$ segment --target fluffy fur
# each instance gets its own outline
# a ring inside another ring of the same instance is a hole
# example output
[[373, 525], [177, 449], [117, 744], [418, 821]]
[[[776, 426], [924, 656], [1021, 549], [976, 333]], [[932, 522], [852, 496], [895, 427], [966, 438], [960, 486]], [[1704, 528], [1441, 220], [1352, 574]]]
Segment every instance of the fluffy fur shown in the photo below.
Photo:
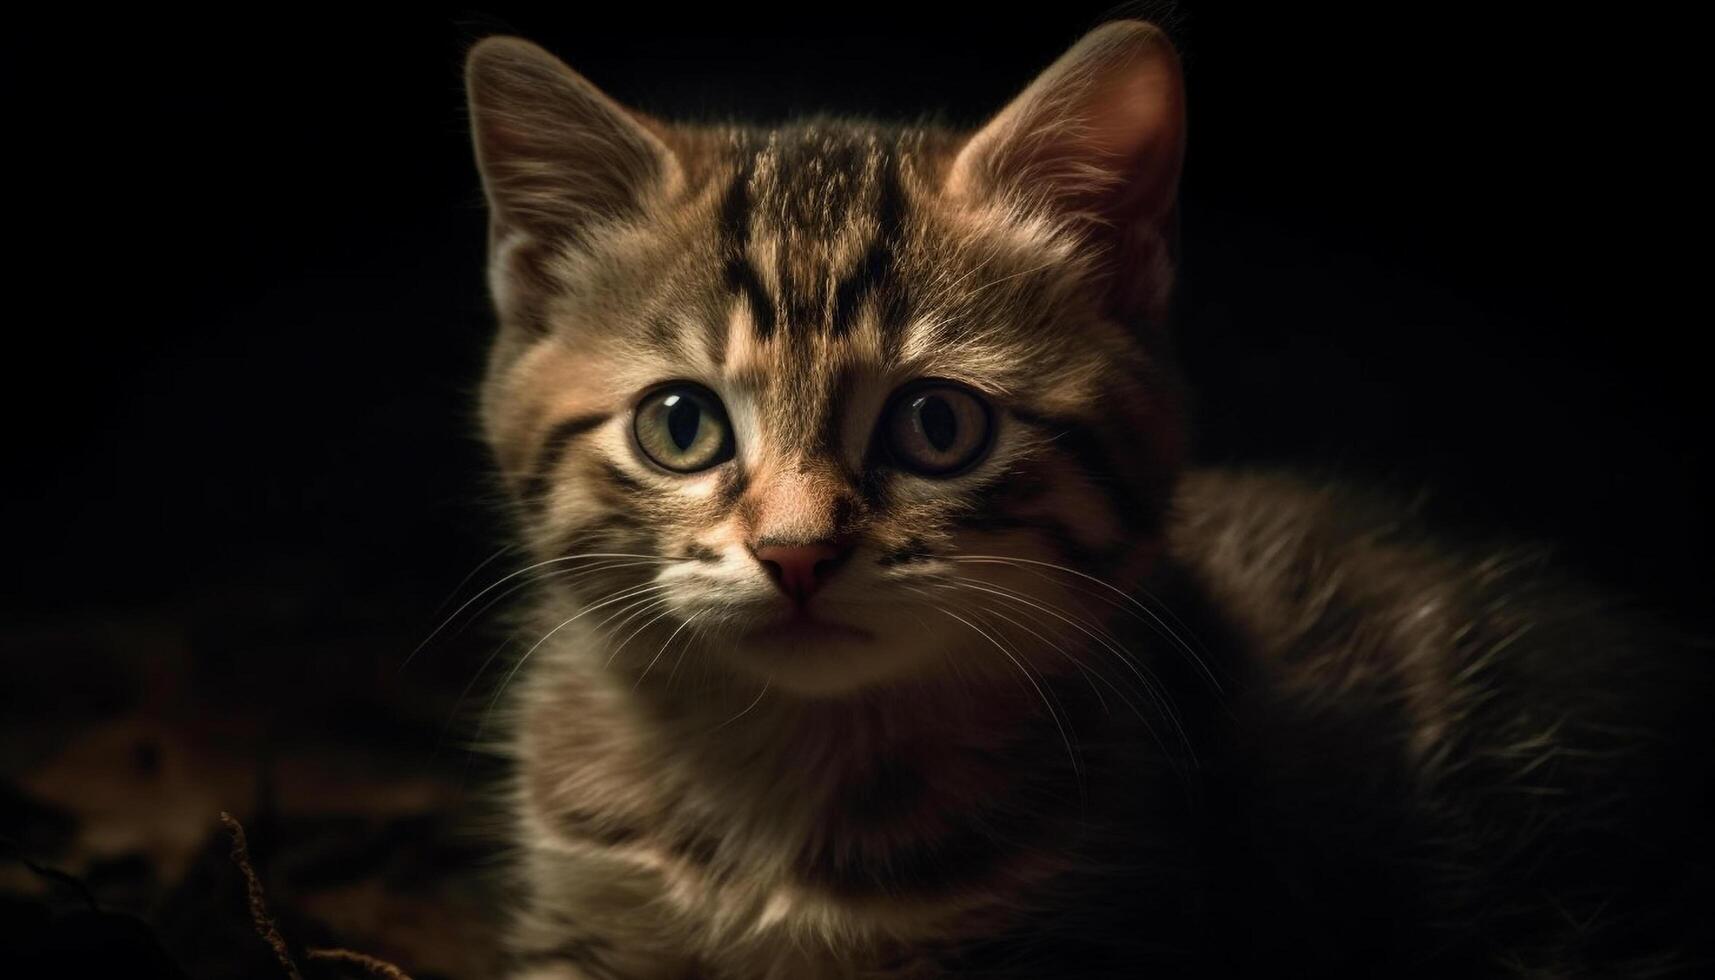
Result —
[[[494, 38], [472, 50], [469, 77], [477, 155], [493, 212], [490, 281], [501, 323], [483, 391], [483, 421], [539, 582], [529, 651], [510, 671], [521, 903], [513, 938], [520, 977], [655, 977], [1268, 976], [1643, 975], [1697, 962], [1689, 802], [1707, 786], [1668, 763], [1689, 690], [1672, 643], [1621, 621], [1526, 560], [1468, 558], [1417, 535], [1397, 508], [1287, 477], [1183, 471], [1182, 403], [1161, 329], [1184, 120], [1178, 61], [1151, 26], [1122, 21], [1093, 32], [976, 134], [823, 119], [771, 130], [667, 125], [621, 108], [538, 47]], [[961, 384], [993, 406], [992, 444], [974, 468], [944, 479], [913, 475], [879, 449], [878, 420], [894, 392], [925, 377]], [[693, 380], [720, 398], [732, 423], [736, 457], [696, 474], [652, 466], [631, 433], [639, 398], [670, 380]], [[824, 627], [800, 631], [758, 551], [799, 543], [838, 544], [843, 556], [807, 609]]]

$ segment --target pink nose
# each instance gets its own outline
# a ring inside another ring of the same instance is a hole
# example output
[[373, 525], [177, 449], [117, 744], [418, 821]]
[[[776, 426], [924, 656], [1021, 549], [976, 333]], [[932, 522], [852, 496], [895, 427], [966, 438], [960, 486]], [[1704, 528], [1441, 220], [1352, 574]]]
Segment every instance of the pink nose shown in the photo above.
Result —
[[783, 592], [799, 604], [806, 602], [826, 581], [846, 554], [847, 549], [828, 542], [816, 542], [807, 544], [769, 545], [755, 550], [755, 556]]

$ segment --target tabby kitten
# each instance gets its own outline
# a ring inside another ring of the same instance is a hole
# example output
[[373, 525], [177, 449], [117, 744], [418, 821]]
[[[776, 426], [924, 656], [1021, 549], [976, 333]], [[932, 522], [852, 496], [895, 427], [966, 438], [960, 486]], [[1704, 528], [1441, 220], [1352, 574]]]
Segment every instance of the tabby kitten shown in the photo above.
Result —
[[1086, 37], [976, 133], [818, 118], [775, 129], [671, 125], [621, 107], [540, 48], [510, 37], [480, 42], [467, 63], [476, 152], [492, 214], [490, 284], [501, 325], [482, 392], [482, 420], [540, 582], [530, 646], [509, 688], [520, 902], [512, 937], [518, 977], [1030, 977], [1655, 975], [1695, 963], [1702, 851], [1687, 850], [1697, 783], [1668, 751], [1691, 691], [1659, 637], [1622, 624], [1518, 554], [1466, 559], [1421, 537], [1387, 504], [1285, 476], [1184, 471], [1183, 410], [1163, 331], [1185, 117], [1176, 53], [1153, 26], [1115, 21]]

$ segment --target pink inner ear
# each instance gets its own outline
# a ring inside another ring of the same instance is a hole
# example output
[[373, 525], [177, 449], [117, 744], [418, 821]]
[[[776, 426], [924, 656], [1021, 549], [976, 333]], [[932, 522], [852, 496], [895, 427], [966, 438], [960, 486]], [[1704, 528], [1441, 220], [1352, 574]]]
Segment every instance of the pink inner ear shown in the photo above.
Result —
[[1102, 52], [1113, 58], [1103, 63], [1080, 65], [1063, 80], [1044, 76], [1045, 89], [1024, 108], [993, 152], [997, 158], [991, 172], [1000, 180], [1042, 179], [1061, 182], [1059, 193], [1072, 210], [1086, 211], [1103, 223], [1117, 225], [1158, 218], [1170, 211], [1177, 184], [1183, 129], [1183, 109], [1177, 64], [1169, 51], [1158, 49]]
[[546, 51], [526, 42], [503, 38], [484, 41], [472, 51], [466, 72], [478, 159], [495, 219], [547, 238], [574, 231], [589, 221], [628, 211], [648, 192], [670, 186], [678, 177], [677, 160], [644, 124]]
[[1086, 117], [1089, 129], [1082, 141], [1094, 167], [1114, 169], [1120, 182], [1114, 201], [1098, 211], [1117, 221], [1149, 220], [1161, 217], [1171, 209], [1177, 185], [1182, 138], [1183, 118], [1176, 67], [1152, 60], [1135, 66], [1095, 92]]
[[1072, 48], [966, 144], [955, 162], [946, 184], [949, 195], [967, 200], [1021, 198], [1043, 202], [1086, 230], [1089, 240], [1108, 253], [1116, 305], [1153, 315], [1164, 309], [1170, 273], [1166, 245], [1179, 175], [1184, 133], [1183, 91], [1177, 57], [1158, 29], [1138, 22], [1117, 22], [1098, 29]]

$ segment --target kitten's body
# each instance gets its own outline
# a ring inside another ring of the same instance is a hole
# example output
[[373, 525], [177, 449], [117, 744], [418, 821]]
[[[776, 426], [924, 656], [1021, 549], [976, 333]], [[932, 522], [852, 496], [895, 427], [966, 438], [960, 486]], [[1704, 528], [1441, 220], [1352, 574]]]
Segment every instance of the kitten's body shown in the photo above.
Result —
[[[593, 634], [539, 650], [552, 681], [527, 693], [519, 751], [532, 909], [520, 933], [525, 962], [551, 977], [565, 960], [604, 976], [1124, 976], [1153, 969], [1167, 976], [1668, 976], [1696, 970], [1707, 897], [1695, 840], [1698, 771], [1674, 752], [1697, 706], [1666, 635], [1623, 625], [1614, 612], [1522, 554], [1458, 555], [1423, 538], [1404, 510], [1292, 478], [1205, 471], [1185, 479], [1169, 536], [1173, 546], [1151, 602], [1178, 640], [1136, 619], [1116, 634], [1131, 648], [1166, 652], [1150, 662], [1173, 700], [1171, 718], [1069, 674], [1045, 681], [1059, 721], [1025, 685], [881, 691], [837, 705], [752, 700], [755, 688], [722, 693], [686, 680], [636, 689], [588, 665]], [[1192, 640], [1219, 689], [1177, 647]], [[1078, 768], [1071, 765], [1057, 725], [1067, 726]]]
[[[821, 121], [769, 132], [671, 127], [623, 111], [539, 50], [508, 40], [479, 47], [471, 74], [479, 153], [495, 214], [492, 282], [503, 324], [484, 394], [485, 425], [546, 582], [516, 699], [516, 801], [525, 895], [515, 943], [525, 975], [611, 977], [1298, 975], [1392, 976], [1630, 974], [1692, 962], [1696, 905], [1684, 828], [1696, 779], [1667, 765], [1691, 693], [1661, 638], [1631, 631], [1527, 564], [1460, 558], [1412, 535], [1389, 508], [1281, 478], [1180, 471], [1179, 402], [1159, 336], [1182, 122], [1176, 62], [1157, 34], [1142, 25], [1112, 25], [1083, 43], [977, 135]], [[918, 390], [979, 399], [956, 424], [989, 426], [968, 463], [933, 471], [907, 461], [889, 421]], [[644, 418], [661, 390], [714, 403], [687, 431], [722, 423], [728, 448], [682, 467], [653, 458]]]

